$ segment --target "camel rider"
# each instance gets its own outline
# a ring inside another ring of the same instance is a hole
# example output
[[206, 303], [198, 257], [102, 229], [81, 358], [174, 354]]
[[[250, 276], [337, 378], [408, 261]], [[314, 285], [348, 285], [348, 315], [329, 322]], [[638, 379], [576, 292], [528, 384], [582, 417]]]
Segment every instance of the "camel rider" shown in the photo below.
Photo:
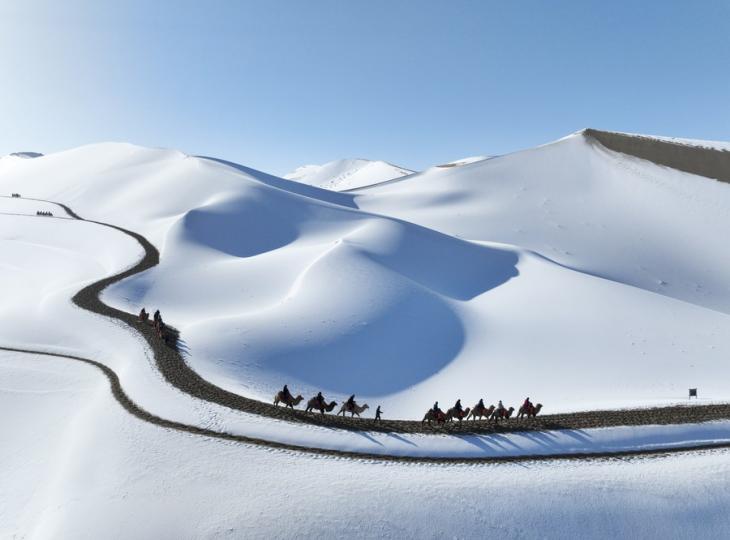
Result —
[[522, 407], [524, 412], [529, 413], [531, 412], [533, 408], [533, 404], [531, 402], [529, 397], [527, 397], [524, 402]]
[[463, 410], [460, 399], [457, 399], [457, 400], [454, 407], [459, 413], [463, 413]]
[[499, 399], [498, 405], [496, 410], [501, 413], [502, 412], [505, 410], [504, 406], [501, 399], [500, 401]]
[[324, 398], [321, 392], [321, 391], [317, 394], [316, 398], [317, 402], [318, 403], [320, 407], [324, 407]]
[[147, 313], [144, 307], [143, 307], [139, 314], [139, 319], [140, 321], [144, 321], [146, 319], [147, 315]]
[[291, 400], [292, 398], [292, 396], [288, 388], [288, 386], [286, 383], [283, 388], [282, 393], [284, 397], [285, 400]]
[[153, 317], [155, 322], [162, 319], [160, 313], [159, 309], [157, 310], [156, 310]]
[[476, 408], [478, 409], [482, 409], [483, 410], [485, 408], [483, 400], [481, 397], [478, 403]]
[[354, 407], [355, 401], [355, 396], [353, 393], [348, 399], [346, 403], [347, 409], [350, 410]]
[[434, 404], [432, 409], [434, 413], [438, 412], [439, 410], [438, 402], [437, 400]]

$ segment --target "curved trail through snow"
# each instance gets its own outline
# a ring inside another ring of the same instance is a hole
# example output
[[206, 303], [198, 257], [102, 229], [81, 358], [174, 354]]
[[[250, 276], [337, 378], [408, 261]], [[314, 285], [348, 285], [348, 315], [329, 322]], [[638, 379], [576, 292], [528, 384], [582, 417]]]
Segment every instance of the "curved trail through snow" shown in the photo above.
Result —
[[[487, 421], [455, 423], [444, 426], [428, 426], [415, 421], [392, 420], [379, 423], [369, 419], [355, 419], [287, 409], [232, 393], [205, 380], [187, 365], [179, 351], [158, 339], [151, 326], [138, 324], [137, 316], [109, 306], [100, 301], [100, 294], [107, 286], [156, 266], [159, 262], [159, 252], [145, 237], [116, 225], [82, 218], [66, 205], [48, 200], [26, 199], [58, 205], [72, 218], [115, 229], [135, 239], [145, 249], [143, 258], [127, 270], [92, 283], [75, 294], [71, 301], [83, 309], [121, 321], [143, 336], [151, 348], [158, 369], [169, 384], [190, 396], [248, 413], [282, 420], [356, 431], [374, 431], [390, 433], [424, 433], [461, 435], [590, 428], [623, 426], [685, 424], [730, 419], [730, 404], [694, 406], [690, 407], [676, 406], [647, 409], [596, 411], [540, 416], [534, 419], [510, 420], [497, 424]], [[59, 357], [91, 365], [102, 371], [110, 383], [113, 396], [126, 411], [140, 419], [162, 427], [209, 437], [287, 450], [361, 459], [433, 463], [454, 462], [486, 462], [593, 458], [661, 454], [730, 447], [728, 442], [704, 443], [681, 447], [622, 450], [613, 452], [563, 453], [514, 456], [462, 457], [418, 457], [367, 453], [302, 446], [214, 430], [163, 418], [152, 413], [137, 404], [126, 394], [116, 373], [103, 363], [82, 357], [39, 350], [0, 347], [4, 351]]]

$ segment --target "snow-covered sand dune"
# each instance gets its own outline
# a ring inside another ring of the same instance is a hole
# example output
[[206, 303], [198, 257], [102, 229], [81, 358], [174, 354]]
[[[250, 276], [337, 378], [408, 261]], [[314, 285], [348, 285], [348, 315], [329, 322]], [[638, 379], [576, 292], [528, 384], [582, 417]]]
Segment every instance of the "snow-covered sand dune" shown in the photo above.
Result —
[[375, 184], [412, 174], [413, 171], [382, 161], [375, 161], [363, 159], [343, 159], [320, 165], [305, 165], [285, 175], [284, 178], [298, 182], [336, 191], [345, 191]]
[[[435, 398], [516, 402], [528, 394], [548, 411], [670, 403], [683, 399], [687, 386], [698, 386], [704, 401], [730, 399], [727, 388], [730, 323], [729, 257], [723, 241], [729, 231], [730, 186], [612, 151], [581, 133], [532, 150], [448, 168], [438, 168], [353, 193], [334, 193], [217, 160], [120, 144], [94, 145], [43, 157], [0, 160], [0, 191], [63, 202], [84, 217], [117, 224], [144, 234], [161, 249], [161, 265], [108, 289], [104, 300], [130, 310], [161, 308], [166, 319], [180, 328], [191, 366], [218, 385], [266, 401], [284, 381], [302, 394], [322, 389], [338, 400], [353, 391], [372, 404], [382, 403], [388, 417], [416, 418]], [[525, 537], [525, 532], [561, 530], [561, 536], [586, 537], [586, 522], [596, 536], [722, 536], [728, 525], [726, 451], [648, 460], [484, 466], [423, 466], [334, 459], [261, 448], [163, 429], [130, 416], [113, 399], [104, 377], [71, 360], [1, 352], [0, 361], [1, 427], [8, 436], [0, 446], [0, 536], [99, 537], [119, 532], [135, 537], [323, 535], [396, 536], [403, 534], [474, 536], [475, 526], [508, 537]], [[728, 442], [728, 421], [700, 424], [457, 436], [368, 433], [273, 421], [191, 398], [163, 381], [144, 343], [124, 327], [72, 306], [69, 298], [84, 285], [129, 267], [141, 256], [140, 246], [116, 230], [67, 218], [58, 207], [38, 200], [0, 198], [1, 345], [94, 357], [116, 372], [127, 395], [143, 408], [171, 421], [274, 442], [370, 454], [463, 458], [645, 449]], [[54, 212], [54, 218], [35, 217], [38, 210]], [[310, 493], [327, 493], [328, 506]]]
[[[4, 291], [6, 303], [2, 316], [6, 322], [2, 345], [86, 356], [101, 362], [117, 374], [124, 392], [139, 407], [169, 421], [211, 430], [211, 435], [222, 432], [297, 447], [351, 452], [370, 455], [459, 459], [608, 452], [718, 444], [730, 442], [730, 429], [726, 421], [698, 425], [551, 431], [542, 433], [475, 435], [425, 435], [353, 432], [303, 424], [290, 424], [233, 410], [180, 393], [161, 379], [146, 347], [123, 327], [79, 309], [68, 302], [68, 297], [87, 282], [116, 271], [141, 255], [125, 235], [97, 224], [66, 219], [41, 218], [16, 212], [0, 215], [4, 233], [0, 239], [4, 248], [6, 266], [0, 268], [0, 281], [10, 287]], [[6, 206], [26, 205], [32, 201], [1, 199]], [[26, 369], [34, 363], [34, 359], [21, 356], [17, 362]], [[73, 371], [77, 361], [59, 357], [55, 363], [66, 364]], [[18, 269], [22, 269], [23, 279], [17, 279]], [[35, 305], [42, 309], [27, 309]]]
[[267, 401], [285, 381], [304, 395], [321, 389], [338, 401], [353, 392], [368, 402], [382, 404], [391, 417], [418, 418], [435, 399], [516, 403], [527, 395], [546, 404], [547, 411], [662, 404], [683, 400], [687, 387], [697, 386], [706, 400], [730, 399], [721, 381], [727, 376], [730, 294], [725, 277], [730, 266], [723, 233], [728, 231], [729, 186], [605, 149], [581, 132], [546, 146], [457, 167], [437, 168], [350, 194], [326, 191], [223, 162], [187, 156], [178, 152], [107, 143], [8, 165], [0, 178], [0, 188], [67, 202], [82, 215], [137, 229], [162, 249], [161, 266], [108, 289], [105, 300], [135, 312], [143, 305], [158, 307], [181, 329], [191, 364], [201, 375], [232, 391]]

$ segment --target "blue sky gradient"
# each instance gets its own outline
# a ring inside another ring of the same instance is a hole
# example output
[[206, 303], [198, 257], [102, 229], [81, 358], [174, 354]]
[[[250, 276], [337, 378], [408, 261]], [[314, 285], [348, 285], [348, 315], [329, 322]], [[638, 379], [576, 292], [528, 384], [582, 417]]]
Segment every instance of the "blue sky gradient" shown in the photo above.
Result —
[[194, 154], [212, 155], [280, 175], [298, 166], [347, 157], [381, 158], [415, 170], [474, 154], [499, 154], [547, 142], [584, 127], [730, 141], [730, 2], [616, 1], [495, 2], [485, 1], [248, 1], [0, 2], [0, 154], [23, 150], [50, 152], [98, 141], [127, 141], [142, 145], [172, 147]]

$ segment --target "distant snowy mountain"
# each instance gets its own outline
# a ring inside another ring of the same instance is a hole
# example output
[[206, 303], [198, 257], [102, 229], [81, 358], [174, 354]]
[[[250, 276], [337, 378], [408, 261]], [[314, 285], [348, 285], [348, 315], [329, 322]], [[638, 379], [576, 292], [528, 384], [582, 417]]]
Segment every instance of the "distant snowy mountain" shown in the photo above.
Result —
[[402, 177], [413, 173], [413, 171], [382, 161], [375, 161], [363, 159], [343, 159], [330, 162], [323, 165], [307, 165], [300, 167], [284, 176], [284, 178], [302, 183], [336, 191], [343, 191], [367, 186]]

